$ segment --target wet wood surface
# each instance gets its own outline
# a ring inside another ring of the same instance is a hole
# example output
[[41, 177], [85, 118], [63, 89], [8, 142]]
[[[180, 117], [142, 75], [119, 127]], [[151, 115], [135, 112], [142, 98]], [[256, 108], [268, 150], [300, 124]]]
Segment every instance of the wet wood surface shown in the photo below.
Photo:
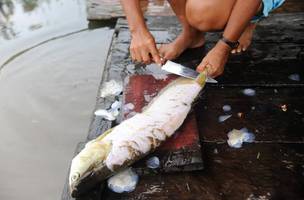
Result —
[[193, 199], [222, 200], [226, 199], [233, 200], [277, 199], [292, 200], [302, 200], [304, 195], [303, 188], [304, 181], [303, 176], [303, 164], [304, 150], [302, 144], [252, 144], [246, 145], [241, 149], [237, 149], [229, 148], [227, 144], [206, 143], [204, 147], [204, 159], [206, 162], [206, 167], [203, 171], [166, 174], [159, 176], [142, 176], [139, 183], [134, 192], [121, 194], [114, 193], [106, 189], [102, 199], [128, 200], [135, 199], [159, 199], [163, 200], [170, 199], [176, 200], [185, 199]]
[[[255, 96], [247, 96], [243, 93], [245, 88], [240, 88], [236, 87], [232, 88], [220, 87], [221, 88], [209, 87], [201, 96], [200, 103], [196, 105], [195, 109], [199, 120], [199, 126], [202, 140], [206, 142], [226, 143], [227, 137], [227, 133], [233, 129], [240, 129], [245, 127], [256, 136], [255, 143], [304, 143], [304, 136], [303, 132], [304, 128], [304, 87], [279, 87], [275, 88], [269, 87], [250, 87], [256, 91]], [[223, 122], [219, 122], [218, 118], [223, 115], [231, 115], [230, 118]], [[225, 104], [231, 106], [231, 111], [226, 112], [222, 109]]]
[[[114, 18], [125, 17], [123, 10], [120, 4], [120, 0], [87, 0], [87, 12], [88, 10], [87, 18], [90, 20], [101, 20]], [[174, 14], [167, 1], [165, 0], [140, 0], [142, 10], [146, 16], [171, 16]], [[280, 8], [275, 11], [275, 13], [290, 12], [303, 12], [304, 8], [304, 4], [303, 0], [286, 0], [284, 4]]]
[[[112, 192], [105, 187], [99, 187], [81, 199], [194, 199], [219, 200], [230, 199], [234, 200], [250, 199], [297, 200], [304, 199], [303, 187], [304, 183], [304, 108], [303, 104], [304, 96], [304, 47], [304, 17], [303, 13], [291, 14], [275, 14], [260, 23], [254, 36], [252, 46], [246, 53], [232, 56], [226, 66], [224, 75], [218, 78], [219, 84], [208, 84], [204, 90], [194, 108], [196, 114], [203, 151], [204, 170], [195, 172], [183, 172], [165, 173], [141, 176], [136, 191], [129, 193], [117, 194]], [[126, 77], [133, 74], [148, 74], [153, 72], [139, 64], [134, 64], [130, 61], [128, 32], [125, 19], [118, 19], [116, 30], [101, 86], [107, 81], [113, 79], [119, 82], [123, 83]], [[175, 38], [180, 29], [175, 17], [147, 17], [147, 24], [155, 36], [158, 43], [168, 42]], [[208, 34], [205, 47], [186, 51], [177, 61], [194, 68], [216, 41], [217, 33]], [[234, 128], [247, 128], [256, 135], [255, 143], [244, 144], [242, 148], [236, 149], [229, 147], [226, 141], [228, 132]], [[87, 140], [93, 139], [120, 121], [114, 122], [106, 121], [99, 117], [94, 115]], [[116, 97], [97, 98], [96, 109], [109, 107], [117, 99], [122, 101], [122, 94]], [[245, 96], [242, 90], [247, 88], [252, 88], [256, 92], [254, 96]], [[221, 123], [218, 122], [218, 116], [231, 113], [232, 117]], [[62, 199], [71, 199], [66, 186], [63, 192]], [[232, 109], [225, 113], [222, 109], [222, 105], [230, 105]], [[299, 79], [291, 79], [289, 75], [298, 75]]]
[[[87, 0], [87, 12], [88, 10], [87, 18], [91, 20], [99, 20], [123, 17], [125, 16], [119, 0]], [[170, 7], [167, 1], [163, 0], [140, 0], [141, 7], [144, 13], [149, 16], [166, 16], [173, 15], [172, 9]]]

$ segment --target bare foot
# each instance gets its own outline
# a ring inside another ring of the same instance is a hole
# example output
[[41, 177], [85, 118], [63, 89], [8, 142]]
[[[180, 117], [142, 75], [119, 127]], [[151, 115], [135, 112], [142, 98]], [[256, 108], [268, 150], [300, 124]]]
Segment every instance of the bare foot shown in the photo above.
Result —
[[231, 53], [239, 53], [243, 51], [246, 51], [250, 45], [252, 40], [254, 29], [255, 31], [256, 25], [255, 23], [250, 23], [246, 28], [242, 34], [239, 40], [239, 44], [240, 43], [238, 47], [237, 48], [232, 50]]
[[202, 46], [205, 42], [204, 34], [202, 32], [195, 30], [189, 31], [185, 31], [183, 30], [179, 36], [172, 42], [168, 44], [164, 44], [160, 46], [159, 51], [160, 55], [167, 60], [171, 60], [176, 58], [184, 51], [188, 48], [194, 48]]

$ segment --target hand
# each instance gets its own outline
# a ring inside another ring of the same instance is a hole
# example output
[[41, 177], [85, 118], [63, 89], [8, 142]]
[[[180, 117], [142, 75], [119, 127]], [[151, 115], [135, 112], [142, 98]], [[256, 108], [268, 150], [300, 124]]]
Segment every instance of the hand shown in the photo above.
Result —
[[157, 50], [154, 38], [153, 37], [148, 30], [143, 30], [145, 31], [141, 31], [133, 32], [131, 35], [130, 53], [133, 61], [142, 62], [146, 64], [150, 64], [153, 61], [160, 65], [161, 61], [158, 50]]
[[230, 51], [231, 51], [230, 47], [228, 45], [221, 41], [219, 41], [208, 53], [203, 59], [202, 61], [197, 68], [198, 73], [199, 72], [201, 72], [206, 68], [207, 68], [207, 72], [209, 76], [213, 77], [213, 78], [222, 74], [224, 70], [224, 67], [228, 59]]

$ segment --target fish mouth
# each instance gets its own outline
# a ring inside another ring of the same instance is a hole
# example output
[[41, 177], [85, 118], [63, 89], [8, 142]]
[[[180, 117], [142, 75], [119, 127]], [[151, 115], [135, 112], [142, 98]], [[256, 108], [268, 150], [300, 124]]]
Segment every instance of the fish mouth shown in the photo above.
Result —
[[103, 164], [87, 172], [82, 176], [78, 178], [78, 180], [71, 182], [70, 187], [70, 193], [73, 198], [78, 198], [84, 196], [94, 189], [100, 189], [102, 184], [101, 185], [102, 181], [109, 177], [113, 172], [112, 171], [108, 169], [106, 165]]
[[95, 189], [97, 185], [100, 181], [98, 178], [97, 174], [92, 171], [90, 171], [81, 177], [70, 185], [70, 191], [71, 197], [76, 198], [82, 197], [84, 196], [94, 189]]

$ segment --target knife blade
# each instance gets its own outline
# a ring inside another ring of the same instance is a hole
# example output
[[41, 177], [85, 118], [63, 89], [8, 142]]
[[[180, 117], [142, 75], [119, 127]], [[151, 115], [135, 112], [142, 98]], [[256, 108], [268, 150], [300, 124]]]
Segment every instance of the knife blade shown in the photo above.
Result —
[[[192, 79], [196, 79], [199, 74], [200, 73], [190, 68], [186, 67], [182, 65], [168, 60], [164, 65], [162, 65], [161, 69], [166, 71], [170, 73], [177, 74], [177, 75]], [[218, 83], [218, 81], [208, 76], [206, 80], [207, 83]]]

